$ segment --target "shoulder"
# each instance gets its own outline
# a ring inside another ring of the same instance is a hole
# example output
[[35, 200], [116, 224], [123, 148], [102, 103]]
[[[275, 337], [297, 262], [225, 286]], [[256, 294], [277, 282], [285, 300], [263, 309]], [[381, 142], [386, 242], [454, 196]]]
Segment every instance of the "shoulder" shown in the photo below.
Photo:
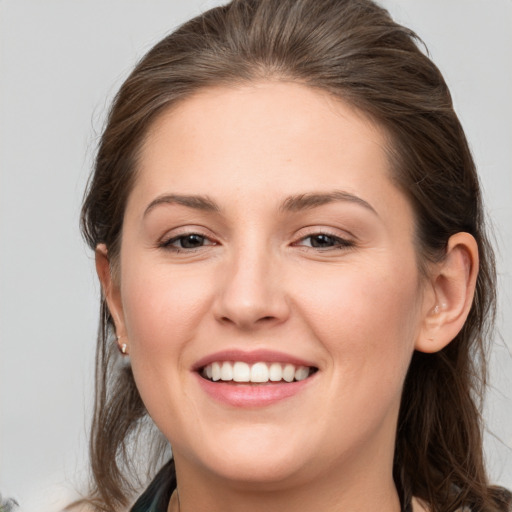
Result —
[[71, 503], [73, 504], [67, 506], [62, 512], [97, 512], [98, 509], [91, 504], [84, 501], [85, 502]]
[[424, 502], [420, 500], [415, 497], [413, 497], [412, 502], [412, 512], [430, 512], [430, 508]]
[[[414, 497], [412, 500], [412, 512], [431, 512], [431, 508], [426, 503], [419, 499]], [[463, 507], [459, 509], [455, 512], [471, 512], [471, 510], [467, 507]]]
[[[87, 499], [83, 499], [72, 503], [67, 506], [59, 512], [99, 512], [106, 509], [99, 504], [94, 502]], [[124, 512], [128, 512], [127, 508]]]

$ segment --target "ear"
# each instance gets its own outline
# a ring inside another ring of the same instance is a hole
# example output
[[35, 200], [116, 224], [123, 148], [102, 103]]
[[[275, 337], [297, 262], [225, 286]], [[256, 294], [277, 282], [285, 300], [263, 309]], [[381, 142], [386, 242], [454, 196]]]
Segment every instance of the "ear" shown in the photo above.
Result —
[[111, 264], [108, 257], [108, 251], [105, 244], [98, 244], [95, 251], [95, 256], [96, 270], [101, 284], [103, 295], [107, 303], [111, 315], [114, 321], [117, 337], [122, 337], [126, 336], [123, 311], [121, 299], [120, 288], [113, 275]]
[[423, 315], [423, 323], [420, 334], [415, 345], [416, 350], [428, 353], [437, 352], [449, 344], [461, 330], [466, 320], [472, 305], [478, 272], [478, 246], [473, 236], [468, 233], [461, 232], [451, 236], [448, 242], [446, 254], [442, 261], [433, 265], [431, 269], [430, 282], [431, 289], [425, 295], [425, 299]]

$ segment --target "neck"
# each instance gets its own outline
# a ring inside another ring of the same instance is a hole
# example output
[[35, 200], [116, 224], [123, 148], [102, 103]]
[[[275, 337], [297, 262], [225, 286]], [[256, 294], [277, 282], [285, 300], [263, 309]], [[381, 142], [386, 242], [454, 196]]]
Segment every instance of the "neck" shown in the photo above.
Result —
[[387, 470], [376, 464], [346, 472], [340, 478], [340, 472], [332, 470], [324, 474], [314, 475], [314, 478], [295, 479], [293, 484], [281, 483], [271, 485], [237, 482], [227, 482], [207, 474], [189, 473], [189, 468], [185, 467], [177, 461], [178, 488], [169, 505], [169, 512], [237, 512], [241, 510], [245, 512], [283, 512], [301, 512], [312, 509], [316, 512], [366, 512], [374, 510], [381, 512], [399, 512], [401, 508], [398, 495], [393, 481], [391, 469]]
[[[401, 505], [393, 477], [394, 441], [398, 411], [390, 412], [387, 422], [359, 442], [353, 443], [349, 449], [331, 458], [329, 453], [321, 452], [291, 473], [282, 473], [282, 478], [265, 480], [244, 480], [225, 477], [216, 470], [194, 462], [188, 457], [182, 455], [179, 449], [173, 450], [178, 484], [179, 508], [173, 509], [169, 508], [169, 512], [260, 512], [302, 512], [306, 511], [325, 512], [400, 512]], [[274, 468], [268, 468], [270, 474]]]

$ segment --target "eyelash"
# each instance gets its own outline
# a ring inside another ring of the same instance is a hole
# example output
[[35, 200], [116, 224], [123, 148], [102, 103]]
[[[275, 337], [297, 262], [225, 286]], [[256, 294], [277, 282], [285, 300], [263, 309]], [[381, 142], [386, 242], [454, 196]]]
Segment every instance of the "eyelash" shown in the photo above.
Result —
[[[302, 247], [319, 251], [339, 250], [348, 249], [355, 246], [354, 242], [331, 234], [327, 232], [318, 232], [307, 235], [292, 244], [294, 246]], [[178, 253], [189, 252], [195, 251], [203, 247], [213, 246], [218, 245], [217, 242], [213, 241], [208, 237], [199, 233], [192, 232], [178, 235], [163, 241], [159, 245], [160, 248]], [[181, 243], [188, 238], [190, 242], [191, 237], [196, 237], [201, 245], [194, 247], [180, 247], [172, 244]], [[326, 247], [313, 246], [313, 238], [318, 242], [319, 237], [324, 237], [324, 242], [332, 244]], [[301, 243], [309, 239], [311, 244], [306, 245]], [[207, 241], [210, 243], [203, 243]]]
[[[353, 241], [322, 231], [322, 232], [313, 233], [301, 238], [299, 241], [292, 244], [301, 247], [305, 247], [319, 251], [340, 250], [351, 248], [355, 245]], [[323, 237], [331, 242], [332, 245], [325, 247], [315, 247], [312, 245], [304, 245], [300, 243], [308, 239], [312, 242], [313, 238], [317, 238], [317, 242], [319, 237]]]
[[[211, 240], [206, 236], [199, 233], [192, 232], [190, 233], [186, 233], [175, 236], [167, 240], [162, 241], [159, 245], [159, 247], [168, 250], [178, 253], [185, 252], [191, 252], [196, 250], [202, 247], [209, 246], [214, 246], [218, 244]], [[204, 242], [204, 241], [208, 241], [212, 243], [203, 244], [199, 246], [195, 247], [182, 247], [174, 246], [173, 244], [181, 241], [182, 244], [185, 239], [191, 239], [192, 237], [196, 237]]]

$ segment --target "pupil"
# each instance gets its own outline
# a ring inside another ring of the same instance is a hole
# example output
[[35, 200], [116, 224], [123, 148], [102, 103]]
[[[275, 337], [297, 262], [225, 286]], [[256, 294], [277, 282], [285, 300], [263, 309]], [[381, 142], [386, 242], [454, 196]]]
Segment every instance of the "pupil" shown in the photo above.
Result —
[[205, 238], [201, 236], [192, 234], [194, 235], [189, 235], [185, 237], [181, 240], [181, 244], [183, 248], [195, 248], [201, 246], [203, 243], [204, 239]]
[[320, 234], [312, 237], [312, 241], [311, 242], [313, 247], [324, 247], [331, 246], [333, 242], [332, 237], [324, 234]]

